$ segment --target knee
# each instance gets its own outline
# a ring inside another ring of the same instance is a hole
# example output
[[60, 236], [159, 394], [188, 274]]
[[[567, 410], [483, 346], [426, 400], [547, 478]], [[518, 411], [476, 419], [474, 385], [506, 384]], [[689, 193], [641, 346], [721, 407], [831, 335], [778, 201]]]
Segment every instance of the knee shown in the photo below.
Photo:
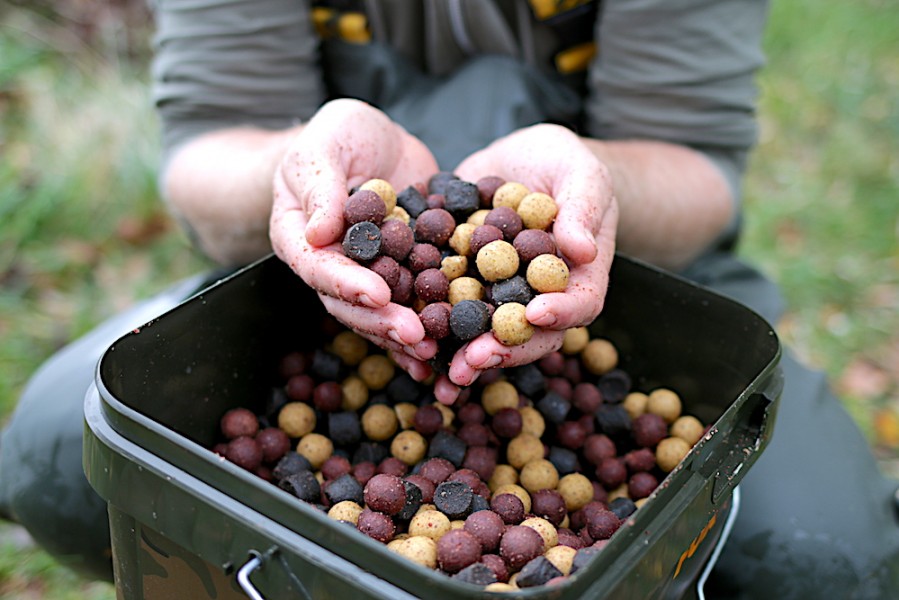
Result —
[[82, 466], [83, 398], [92, 377], [97, 354], [82, 348], [76, 343], [49, 360], [29, 381], [0, 442], [0, 501], [4, 513], [24, 527], [38, 544], [63, 563], [88, 577], [107, 579], [112, 577], [109, 532], [105, 503], [93, 490], [85, 477]]

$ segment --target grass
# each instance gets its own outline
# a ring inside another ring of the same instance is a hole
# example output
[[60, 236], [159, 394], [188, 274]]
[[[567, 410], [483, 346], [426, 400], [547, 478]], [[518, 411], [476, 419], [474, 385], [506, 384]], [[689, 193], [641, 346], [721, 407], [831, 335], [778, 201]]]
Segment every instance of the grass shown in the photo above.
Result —
[[[739, 252], [781, 284], [790, 309], [779, 326], [782, 338], [807, 361], [826, 370], [886, 467], [894, 466], [899, 458], [899, 247], [899, 62], [899, 12], [895, 1], [780, 0], [772, 3], [772, 17], [765, 43], [770, 63], [761, 76], [761, 138], [746, 180], [747, 229]], [[0, 419], [7, 418], [29, 374], [53, 351], [131, 303], [207, 266], [168, 218], [156, 195], [158, 128], [147, 91], [146, 61], [129, 58], [120, 46], [124, 34], [114, 20], [89, 44], [56, 24], [21, 10], [0, 15], [0, 234]], [[84, 583], [41, 551], [17, 539], [17, 529], [0, 526], [0, 598], [114, 598], [110, 585]]]

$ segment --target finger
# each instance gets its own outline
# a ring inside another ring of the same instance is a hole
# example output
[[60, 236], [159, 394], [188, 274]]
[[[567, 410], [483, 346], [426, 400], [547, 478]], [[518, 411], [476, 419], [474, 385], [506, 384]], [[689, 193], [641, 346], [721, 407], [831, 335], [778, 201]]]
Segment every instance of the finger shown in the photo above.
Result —
[[306, 205], [306, 212], [310, 215], [305, 234], [307, 241], [313, 246], [321, 247], [340, 240], [344, 231], [343, 207], [348, 196], [344, 179], [341, 185], [332, 185], [325, 183], [313, 184], [313, 188], [308, 192], [309, 196]]
[[[473, 367], [465, 358], [465, 347], [458, 350], [451, 361], [449, 371], [447, 375], [450, 383], [460, 386], [471, 386], [480, 374], [482, 369]], [[501, 360], [496, 363], [499, 364]]]
[[[591, 323], [599, 314], [603, 306], [608, 277], [607, 272], [595, 262], [576, 268], [573, 272], [567, 290], [563, 293], [551, 293], [539, 294], [526, 306], [525, 317], [534, 325], [555, 330], [562, 330], [573, 327], [579, 327]], [[583, 273], [589, 269], [593, 273]]]
[[593, 232], [598, 210], [595, 199], [578, 198], [576, 199], [557, 199], [557, 204], [559, 208], [552, 230], [556, 242], [562, 254], [576, 264], [583, 264], [591, 261], [595, 258], [597, 250]]
[[[338, 314], [328, 313], [342, 324], [357, 335], [371, 342], [375, 345], [385, 350], [403, 353], [412, 346], [407, 346], [388, 338], [384, 338], [365, 331], [353, 329], [352, 324], [343, 320], [343, 315], [340, 315], [338, 310]], [[334, 299], [319, 294], [319, 297], [323, 304], [327, 307], [326, 303]]]
[[357, 332], [371, 335], [411, 348], [416, 358], [428, 361], [436, 352], [436, 343], [431, 344], [427, 343], [421, 344], [424, 340], [425, 332], [420, 320], [412, 310], [394, 303], [378, 308], [361, 307], [327, 296], [322, 296], [322, 302], [330, 313]]
[[361, 332], [355, 332], [361, 337], [371, 342], [375, 345], [389, 352], [393, 358], [394, 353], [397, 357], [404, 356], [412, 361], [420, 363], [421, 365], [428, 366], [425, 362], [419, 358], [414, 346], [406, 346], [390, 339], [382, 338], [372, 334]]
[[595, 236], [600, 231], [606, 213], [611, 203], [612, 191], [606, 170], [600, 163], [591, 157], [584, 165], [572, 168], [562, 179], [554, 191], [555, 199], [559, 209], [553, 225], [553, 233], [562, 253], [576, 264], [583, 264], [594, 260], [598, 250]]
[[608, 274], [614, 257], [615, 247], [615, 232], [617, 228], [618, 212], [617, 202], [613, 198], [601, 222], [599, 231], [595, 239], [597, 252], [593, 261], [572, 267], [568, 285], [564, 293], [555, 293], [541, 294], [529, 303], [525, 313], [528, 321], [539, 327], [546, 327], [559, 330], [588, 324], [593, 321], [602, 309], [608, 285]]
[[380, 276], [333, 250], [318, 250], [306, 255], [312, 260], [305, 261], [301, 268], [305, 280], [314, 288], [332, 297], [354, 304], [376, 309], [387, 307], [391, 298], [391, 290]]
[[375, 345], [383, 349], [387, 350], [392, 360], [401, 368], [406, 371], [417, 381], [421, 382], [428, 378], [432, 372], [431, 367], [423, 361], [416, 358], [412, 348], [365, 332], [356, 332], [359, 336], [371, 342]]
[[318, 291], [341, 300], [374, 308], [386, 306], [390, 302], [391, 292], [385, 281], [380, 276], [345, 256], [335, 248], [316, 248], [310, 245], [303, 233], [307, 224], [306, 215], [300, 209], [289, 209], [273, 213], [271, 229], [272, 243], [276, 253], [309, 285]]
[[[356, 331], [357, 335], [369, 341], [380, 348], [389, 352], [390, 353], [405, 354], [408, 347], [388, 339], [381, 338], [375, 335], [359, 331]], [[349, 324], [343, 323], [349, 328]]]
[[431, 375], [432, 371], [431, 367], [424, 362], [413, 358], [404, 352], [398, 352], [391, 349], [390, 355], [394, 362], [409, 374], [412, 378], [419, 382], [423, 381]]
[[608, 274], [611, 263], [611, 255], [607, 261], [603, 258], [572, 268], [566, 292], [540, 293], [527, 305], [525, 315], [528, 321], [535, 326], [559, 330], [586, 325], [592, 322], [598, 315], [602, 308], [608, 284]]
[[561, 347], [563, 332], [543, 329], [538, 329], [527, 343], [515, 346], [503, 346], [491, 334], [485, 334], [473, 340], [457, 353], [452, 362], [449, 374], [450, 382], [461, 386], [470, 385], [482, 371], [491, 368], [516, 366], [532, 362]]
[[451, 405], [455, 403], [459, 396], [461, 389], [453, 384], [446, 375], [441, 375], [436, 379], [434, 386], [434, 394], [436, 399], [441, 403], [445, 405]]
[[298, 207], [307, 215], [311, 215], [312, 222], [305, 234], [310, 244], [314, 246], [324, 246], [337, 240], [343, 232], [343, 204], [346, 200], [347, 194], [346, 176], [339, 166], [336, 158], [329, 158], [326, 153], [317, 148], [309, 149], [307, 144], [293, 150], [277, 169], [274, 182], [275, 211], [284, 206], [291, 208]]
[[342, 169], [323, 158], [312, 159], [306, 171], [306, 178], [303, 184], [305, 191], [303, 206], [309, 219], [305, 233], [307, 241], [313, 246], [321, 247], [339, 240], [344, 230], [343, 206], [348, 196], [346, 176]]

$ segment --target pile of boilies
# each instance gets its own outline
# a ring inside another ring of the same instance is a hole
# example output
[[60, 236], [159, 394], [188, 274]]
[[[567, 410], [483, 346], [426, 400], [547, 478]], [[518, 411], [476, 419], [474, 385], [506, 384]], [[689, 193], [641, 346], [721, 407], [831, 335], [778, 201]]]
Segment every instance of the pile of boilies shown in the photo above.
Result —
[[559, 255], [551, 230], [559, 208], [551, 196], [493, 176], [469, 183], [446, 171], [433, 175], [428, 182], [409, 187], [397, 193], [388, 181], [373, 179], [352, 190], [344, 206], [345, 233], [342, 246], [346, 255], [380, 275], [392, 289], [392, 301], [416, 310], [428, 336], [438, 341], [442, 351], [434, 366], [445, 368], [448, 357], [463, 343], [489, 331], [504, 345], [519, 345], [530, 339], [535, 330], [525, 317], [525, 307], [537, 294], [565, 291], [569, 278], [569, 267]]
[[705, 433], [705, 427], [693, 416], [683, 415], [680, 397], [670, 389], [635, 391], [630, 375], [619, 367], [617, 350], [607, 339], [591, 339], [585, 327], [567, 330], [562, 348], [527, 366], [485, 372], [451, 408], [436, 402], [430, 386], [415, 382], [380, 351], [358, 335], [327, 320], [329, 345], [285, 355], [279, 365], [280, 378], [266, 407], [256, 412], [241, 407], [228, 411], [221, 419], [222, 440], [212, 450], [381, 543], [409, 560], [489, 590], [506, 590], [555, 583], [584, 567]]

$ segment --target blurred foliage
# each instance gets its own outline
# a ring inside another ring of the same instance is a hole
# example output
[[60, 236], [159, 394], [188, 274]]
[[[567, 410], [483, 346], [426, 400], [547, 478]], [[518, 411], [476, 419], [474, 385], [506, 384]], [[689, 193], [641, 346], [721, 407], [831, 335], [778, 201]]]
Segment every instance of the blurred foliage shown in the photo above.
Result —
[[10, 527], [0, 523], [0, 599], [19, 600], [113, 600], [116, 592], [111, 585], [104, 583], [94, 583], [86, 582], [70, 570], [63, 568], [50, 556], [38, 549], [30, 546], [30, 542], [26, 540], [15, 540], [16, 534], [10, 531]]
[[101, 320], [206, 265], [173, 224], [156, 192], [158, 128], [147, 91], [146, 54], [138, 52], [120, 54], [116, 32], [124, 25], [110, 15], [99, 21], [109, 27], [81, 28], [76, 36], [53, 18], [22, 10], [4, 13], [0, 35], [0, 53], [4, 58], [0, 72], [0, 152], [5, 158], [0, 164], [0, 282], [0, 370], [0, 411], [8, 414], [23, 383], [39, 362], [68, 341], [88, 331]]
[[761, 78], [761, 137], [746, 182], [747, 226], [741, 252], [780, 283], [790, 308], [779, 328], [780, 336], [808, 362], [827, 370], [848, 408], [885, 459], [899, 456], [888, 425], [899, 413], [899, 158], [899, 35], [899, 5], [894, 1], [872, 0], [850, 3], [795, 0], [772, 2], [772, 13], [765, 43], [769, 63]]
[[[129, 305], [160, 290], [177, 279], [207, 267], [169, 217], [156, 192], [158, 128], [147, 91], [147, 67], [151, 24], [145, 4], [138, 2], [71, 1], [5, 4], [0, 9], [0, 160], [0, 378], [0, 414], [5, 422], [28, 376], [58, 348]], [[4, 525], [0, 531], [0, 598], [113, 599], [116, 593], [110, 584], [85, 582], [37, 547], [18, 529]]]

